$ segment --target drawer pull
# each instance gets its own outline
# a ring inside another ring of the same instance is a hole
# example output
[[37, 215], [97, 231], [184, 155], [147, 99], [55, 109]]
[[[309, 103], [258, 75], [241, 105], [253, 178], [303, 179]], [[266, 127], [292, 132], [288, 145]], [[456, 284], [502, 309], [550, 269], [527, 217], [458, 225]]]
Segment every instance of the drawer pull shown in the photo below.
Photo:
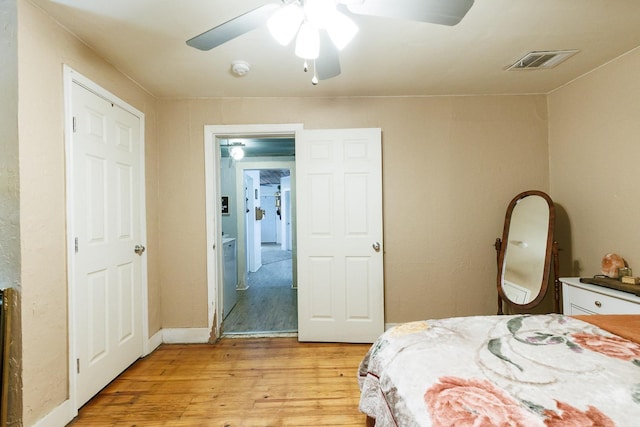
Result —
[[596, 307], [600, 308], [602, 307], [602, 303], [599, 301], [595, 301], [595, 303], [594, 303]]

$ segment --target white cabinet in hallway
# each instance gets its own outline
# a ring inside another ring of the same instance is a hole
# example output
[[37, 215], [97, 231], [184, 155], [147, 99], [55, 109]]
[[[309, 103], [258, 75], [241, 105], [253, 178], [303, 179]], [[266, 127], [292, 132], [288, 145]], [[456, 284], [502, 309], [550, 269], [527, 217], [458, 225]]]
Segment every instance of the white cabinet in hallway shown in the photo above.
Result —
[[223, 238], [223, 259], [224, 263], [223, 270], [223, 282], [224, 286], [223, 293], [223, 316], [226, 317], [231, 311], [237, 302], [237, 295], [236, 291], [237, 283], [237, 259], [236, 238]]

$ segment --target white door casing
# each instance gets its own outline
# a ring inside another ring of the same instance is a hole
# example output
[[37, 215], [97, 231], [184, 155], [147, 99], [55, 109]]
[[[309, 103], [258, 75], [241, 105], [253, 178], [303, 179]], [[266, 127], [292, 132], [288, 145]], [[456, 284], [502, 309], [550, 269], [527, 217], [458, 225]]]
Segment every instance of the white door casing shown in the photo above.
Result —
[[69, 160], [67, 175], [69, 252], [70, 256], [69, 294], [70, 302], [70, 396], [76, 410], [143, 354], [148, 333], [146, 329], [146, 254], [137, 255], [134, 251], [136, 245], [144, 246], [145, 236], [143, 114], [114, 97], [108, 100], [109, 94], [75, 72], [65, 69], [67, 76], [66, 86], [70, 86], [67, 110], [72, 129], [68, 129], [67, 156]]
[[[246, 138], [271, 136], [275, 137], [293, 136], [296, 131], [303, 128], [302, 124], [288, 123], [286, 124], [251, 124], [229, 125], [206, 125], [204, 131], [205, 173], [205, 188], [207, 241], [208, 327], [214, 337], [219, 337], [221, 333], [222, 317], [217, 314], [222, 312], [223, 307], [221, 295], [222, 289], [221, 252], [215, 249], [222, 246], [221, 228], [221, 213], [219, 208], [220, 192], [220, 153], [219, 140], [240, 137]], [[238, 246], [238, 268], [241, 273], [246, 268], [246, 255], [242, 244]], [[243, 241], [245, 234], [245, 229], [238, 230], [237, 242]], [[238, 212], [244, 212], [244, 203], [236, 201]], [[236, 183], [243, 181], [237, 178]], [[244, 194], [242, 190], [236, 194]], [[294, 282], [296, 268], [294, 266]], [[242, 277], [237, 279], [242, 283]]]
[[298, 335], [300, 341], [372, 342], [384, 331], [384, 294], [383, 277], [381, 129], [337, 129], [333, 130], [304, 130], [296, 133], [297, 204], [298, 288]]

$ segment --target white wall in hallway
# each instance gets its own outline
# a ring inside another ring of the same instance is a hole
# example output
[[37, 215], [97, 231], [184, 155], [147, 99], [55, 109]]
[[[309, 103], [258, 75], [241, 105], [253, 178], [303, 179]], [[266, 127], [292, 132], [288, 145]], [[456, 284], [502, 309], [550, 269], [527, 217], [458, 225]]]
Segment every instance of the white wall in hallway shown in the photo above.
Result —
[[248, 271], [253, 272], [257, 271], [261, 266], [261, 221], [256, 219], [256, 210], [260, 205], [260, 182], [259, 171], [255, 170], [244, 171], [245, 181], [245, 197], [246, 203], [245, 216], [247, 228], [246, 237], [246, 242], [248, 262]]
[[292, 235], [291, 226], [292, 222], [291, 215], [291, 176], [281, 178], [281, 217], [282, 219], [280, 224], [281, 228], [281, 238], [282, 250], [292, 250]]
[[277, 184], [271, 184], [269, 185], [261, 185], [261, 207], [266, 213], [262, 221], [261, 239], [262, 243], [280, 243], [281, 239], [281, 220], [277, 213], [277, 208], [275, 204], [276, 198], [275, 193], [279, 191]]

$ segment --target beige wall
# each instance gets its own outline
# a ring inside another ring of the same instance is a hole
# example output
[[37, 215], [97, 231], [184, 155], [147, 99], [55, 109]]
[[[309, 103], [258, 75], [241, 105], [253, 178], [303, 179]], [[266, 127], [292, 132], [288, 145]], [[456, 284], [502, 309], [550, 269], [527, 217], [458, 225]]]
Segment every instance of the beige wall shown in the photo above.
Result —
[[562, 231], [565, 244], [562, 253], [563, 274], [584, 277], [600, 273], [602, 257], [607, 253], [616, 252], [626, 259], [636, 275], [640, 272], [640, 224], [638, 218], [640, 183], [637, 164], [640, 158], [640, 49], [637, 49], [556, 91], [548, 96], [551, 194], [567, 213], [567, 219]]
[[155, 123], [155, 99], [98, 57], [82, 43], [61, 28], [26, 0], [18, 0], [19, 113], [21, 241], [22, 251], [22, 305], [24, 425], [30, 425], [67, 399], [68, 366], [67, 339], [67, 272], [65, 222], [65, 159], [63, 125], [63, 64], [67, 64], [146, 114], [146, 147], [148, 248], [150, 301], [150, 333], [157, 331], [161, 326], [157, 271], [157, 225], [156, 216], [157, 174], [156, 163], [157, 155]]
[[304, 123], [305, 128], [381, 127], [383, 134], [383, 165], [386, 322], [392, 323], [424, 318], [496, 313], [494, 240], [501, 235], [504, 216], [509, 200], [519, 192], [530, 189], [548, 190], [547, 110], [545, 96], [487, 96], [481, 97], [274, 99], [163, 100], [158, 103], [158, 130], [160, 149], [159, 232], [162, 237], [160, 257], [160, 275], [162, 282], [162, 301], [173, 301], [163, 305], [163, 327], [207, 327], [204, 157], [203, 130], [205, 125], [283, 123]]

